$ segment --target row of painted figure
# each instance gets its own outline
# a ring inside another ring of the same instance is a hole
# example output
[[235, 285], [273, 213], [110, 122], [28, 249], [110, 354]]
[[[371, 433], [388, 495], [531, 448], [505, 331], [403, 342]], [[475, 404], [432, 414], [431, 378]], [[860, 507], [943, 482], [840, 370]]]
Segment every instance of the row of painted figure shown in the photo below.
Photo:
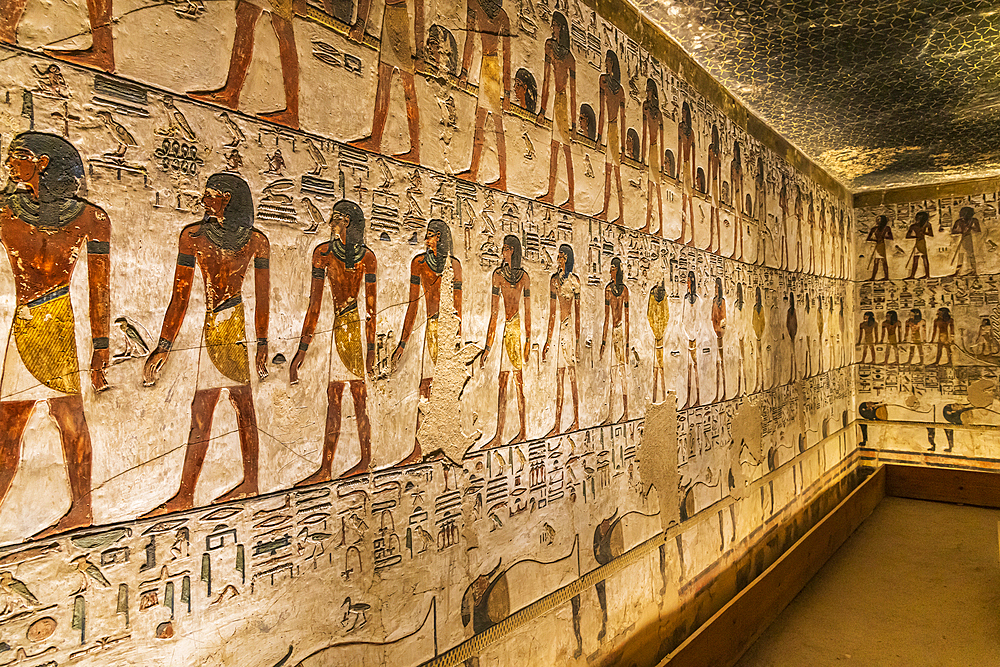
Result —
[[[975, 215], [975, 209], [970, 206], [965, 206], [960, 209], [958, 217], [949, 228], [940, 227], [939, 231], [949, 231], [951, 236], [958, 236], [958, 242], [950, 259], [951, 276], [976, 275], [977, 269], [974, 236], [982, 231], [979, 220]], [[928, 211], [918, 211], [915, 216], [913, 223], [908, 226], [905, 238], [915, 240], [905, 264], [910, 266], [910, 272], [906, 279], [915, 279], [918, 269], [922, 267], [923, 275], [919, 278], [931, 278], [931, 273], [927, 239], [934, 237], [934, 229]], [[869, 229], [866, 240], [875, 244], [869, 264], [871, 268], [870, 280], [875, 281], [881, 268], [883, 275], [882, 280], [889, 280], [888, 242], [894, 240], [892, 229], [887, 215], [877, 215], [875, 225]]]
[[[16, 305], [1, 383], [0, 413], [6, 427], [0, 437], [0, 502], [5, 497], [18, 466], [23, 432], [36, 401], [46, 400], [59, 427], [68, 469], [73, 506], [52, 531], [90, 524], [90, 440], [84, 413], [69, 284], [82, 247], [87, 248], [93, 354], [89, 371], [96, 392], [109, 388], [104, 374], [109, 360], [111, 222], [104, 211], [76, 195], [85, 175], [82, 159], [71, 143], [53, 134], [26, 132], [14, 137], [7, 154], [8, 181], [0, 211], [0, 238], [8, 254], [15, 279]], [[206, 312], [197, 383], [180, 489], [154, 513], [190, 508], [210, 440], [214, 411], [225, 388], [236, 412], [244, 467], [243, 482], [218, 500], [234, 499], [257, 493], [258, 432], [253, 400], [242, 286], [251, 263], [254, 267], [256, 344], [253, 367], [260, 380], [267, 376], [270, 279], [270, 247], [266, 235], [254, 227], [254, 205], [248, 184], [234, 173], [217, 173], [208, 178], [202, 200], [205, 217], [181, 230], [172, 291], [156, 347], [150, 350], [126, 317], [117, 320], [132, 351], [148, 355], [142, 376], [147, 387], [157, 382], [185, 317], [197, 266], [204, 281]], [[298, 348], [288, 368], [294, 385], [316, 331], [326, 283], [330, 286], [335, 314], [324, 444], [320, 468], [301, 484], [329, 481], [341, 427], [341, 406], [345, 387], [353, 398], [362, 458], [346, 475], [366, 473], [371, 465], [371, 431], [366, 404], [366, 376], [373, 376], [376, 342], [377, 258], [364, 244], [365, 218], [359, 205], [343, 199], [333, 206], [331, 239], [313, 250], [309, 301]], [[531, 351], [531, 286], [528, 272], [522, 267], [520, 238], [508, 234], [502, 245], [503, 264], [492, 273], [491, 317], [479, 365], [484, 367], [496, 342], [501, 347], [496, 436], [477, 448], [502, 445], [509, 380], [514, 381], [521, 428], [512, 443], [526, 440], [525, 400], [522, 369]], [[442, 295], [450, 293], [460, 323], [462, 311], [462, 265], [452, 254], [451, 234], [446, 222], [431, 219], [426, 231], [426, 250], [410, 262], [409, 298], [399, 342], [391, 356], [392, 367], [400, 362], [413, 331], [422, 289], [427, 317], [419, 393], [428, 399], [439, 346], [438, 318]], [[558, 269], [549, 280], [549, 317], [542, 358], [554, 354], [557, 360], [556, 415], [550, 437], [562, 431], [563, 387], [568, 376], [574, 407], [570, 431], [579, 429], [579, 397], [576, 370], [579, 353], [581, 282], [573, 271], [574, 249], [564, 243], [557, 254]], [[610, 260], [610, 279], [604, 289], [605, 313], [599, 355], [603, 359], [610, 340], [607, 424], [612, 421], [612, 392], [621, 387], [622, 422], [629, 417], [626, 372], [630, 352], [629, 291], [619, 257]], [[694, 271], [688, 271], [681, 320], [689, 353], [687, 407], [701, 404], [695, 307], [701, 304]], [[663, 350], [669, 313], [664, 282], [651, 289], [646, 313], [654, 337], [653, 400], [666, 396]], [[716, 401], [727, 399], [723, 345], [726, 323], [726, 302], [721, 278], [716, 280], [711, 319], [717, 341]], [[799, 320], [792, 292], [784, 320], [792, 348], [789, 382], [815, 374], [807, 335], [804, 375], [795, 364]], [[758, 287], [751, 321], [756, 340], [756, 390], [764, 390], [765, 307]], [[834, 297], [818, 297], [816, 311], [820, 342], [817, 372], [823, 367], [824, 309], [833, 320]], [[747, 391], [743, 335], [736, 395]], [[418, 441], [403, 463], [419, 462], [424, 456]], [[743, 284], [737, 286], [736, 310], [744, 314]], [[773, 368], [770, 387], [778, 383], [778, 367]], [[502, 305], [504, 329], [496, 331]], [[364, 289], [363, 321], [358, 297]], [[451, 276], [451, 286], [442, 288], [444, 276]], [[556, 318], [562, 323], [553, 341]], [[839, 315], [843, 331], [843, 297]], [[813, 301], [806, 296], [805, 312]]]
[[[722, 176], [723, 145], [717, 125], [712, 125], [706, 171], [697, 166], [691, 103], [683, 102], [679, 119], [676, 155], [666, 147], [658, 86], [652, 78], [647, 79], [642, 109], [642, 140], [631, 130], [624, 132], [626, 95], [616, 51], [608, 49], [599, 83], [599, 110], [596, 122], [589, 104], [579, 112], [580, 130], [601, 145], [606, 138], [606, 159], [602, 209], [595, 215], [607, 221], [613, 185], [617, 195], [618, 223], [624, 212], [621, 167], [624, 156], [635, 159], [647, 172], [645, 232], [651, 231], [656, 211], [656, 233], [664, 234], [662, 179], [675, 178], [681, 190], [681, 232], [676, 241], [695, 244], [695, 196], [708, 198], [710, 238], [707, 250], [722, 251], [722, 207], [732, 207], [733, 258], [744, 259], [744, 228], [752, 221], [757, 227], [753, 263], [765, 264], [768, 241], [779, 269], [792, 269], [793, 251], [789, 246], [791, 216], [796, 216], [795, 270], [844, 277], [847, 259], [840, 250], [847, 238], [844, 209], [837, 216], [832, 200], [818, 198], [782, 177], [780, 183], [766, 184], [763, 156], [757, 158], [752, 195], [744, 190], [744, 168], [740, 141], [733, 141], [728, 183]], [[507, 190], [507, 165], [503, 115], [513, 104], [534, 114], [537, 91], [529, 74], [511, 84], [511, 35], [508, 17], [498, 0], [468, 0], [466, 37], [458, 86], [467, 85], [475, 40], [480, 39], [482, 53], [472, 154], [469, 168], [456, 175], [477, 182], [488, 119], [493, 120], [500, 177], [488, 185]], [[429, 38], [425, 55], [423, 2], [414, 3], [414, 27], [411, 33], [406, 0], [386, 3], [383, 17], [372, 133], [349, 143], [359, 148], [379, 154], [389, 109], [392, 80], [397, 75], [404, 91], [410, 148], [395, 158], [420, 164], [421, 129], [414, 77], [438, 46]], [[563, 12], [552, 13], [552, 37], [545, 42], [544, 73], [537, 119], [544, 122], [551, 89], [553, 118], [548, 189], [537, 199], [552, 204], [555, 198], [560, 154], [564, 157], [568, 197], [561, 207], [575, 210], [575, 190], [572, 145], [577, 130], [576, 62], [571, 49], [569, 24]], [[255, 25], [264, 10], [252, 0], [238, 0], [236, 7], [236, 32], [226, 83], [218, 90], [189, 92], [190, 97], [236, 110], [253, 53]], [[292, 3], [270, 2], [271, 24], [277, 37], [285, 87], [285, 108], [259, 117], [297, 129], [299, 121], [299, 69], [292, 25]], [[115, 66], [111, 24], [111, 0], [88, 0], [93, 40], [91, 48], [73, 51], [45, 50], [50, 55], [112, 72]], [[0, 41], [15, 42], [17, 23], [27, 0], [0, 0]], [[372, 0], [360, 0], [350, 38], [362, 44]], [[779, 205], [777, 239], [768, 227], [768, 188], [776, 192]], [[827, 216], [829, 202], [831, 251], [840, 255], [827, 266]], [[811, 241], [806, 258], [803, 241], [808, 236]]]

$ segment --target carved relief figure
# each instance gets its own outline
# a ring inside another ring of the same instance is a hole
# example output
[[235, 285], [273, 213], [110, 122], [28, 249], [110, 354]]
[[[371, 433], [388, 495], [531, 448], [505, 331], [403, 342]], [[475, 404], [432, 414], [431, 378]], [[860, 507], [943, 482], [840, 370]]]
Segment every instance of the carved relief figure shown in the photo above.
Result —
[[[67, 50], [57, 49], [44, 49], [45, 54], [88, 67], [95, 67], [110, 73], [115, 71], [114, 46], [112, 27], [112, 0], [87, 0], [92, 45], [88, 48]], [[17, 44], [17, 28], [28, 0], [0, 0], [0, 43]]]
[[899, 350], [900, 334], [902, 327], [896, 311], [892, 310], [887, 312], [881, 328], [880, 343], [885, 343], [886, 347], [884, 353], [883, 364], [888, 364], [890, 351], [894, 352], [894, 363], [899, 363]]
[[722, 278], [716, 277], [716, 293], [712, 303], [711, 316], [712, 324], [716, 337], [717, 347], [716, 370], [716, 394], [713, 402], [726, 399], [726, 388], [725, 365], [723, 345], [723, 339], [726, 329], [726, 302], [723, 292]]
[[572, 136], [575, 131], [575, 115], [571, 112], [576, 108], [576, 61], [570, 49], [570, 35], [568, 23], [564, 15], [557, 11], [552, 14], [552, 37], [546, 40], [542, 93], [538, 121], [543, 122], [551, 83], [554, 89], [553, 112], [553, 122], [548, 191], [538, 199], [551, 205], [554, 201], [559, 152], [560, 146], [565, 157], [567, 177], [568, 199], [559, 207], [570, 211], [574, 211], [574, 176], [572, 158]]
[[687, 391], [685, 403], [681, 410], [700, 405], [700, 385], [697, 356], [698, 352], [697, 329], [696, 319], [699, 296], [697, 292], [697, 284], [695, 275], [693, 271], [688, 271], [687, 282], [687, 290], [683, 297], [681, 322], [687, 341], [688, 360], [687, 369]]
[[766, 265], [766, 240], [769, 233], [767, 226], [767, 191], [763, 158], [758, 155], [757, 170], [754, 181], [754, 199], [756, 203], [757, 237], [754, 259], [754, 265]]
[[929, 214], [925, 211], [920, 211], [915, 215], [914, 222], [907, 230], [906, 239], [915, 238], [912, 254], [912, 267], [908, 279], [914, 279], [917, 269], [918, 263], [922, 262], [924, 270], [924, 278], [930, 277], [928, 252], [926, 242], [926, 237], [934, 237], [933, 226], [929, 221]]
[[712, 253], [716, 237], [718, 238], [718, 247], [714, 250], [721, 253], [722, 239], [721, 232], [720, 209], [722, 202], [720, 194], [721, 146], [718, 127], [713, 122], [712, 129], [712, 140], [708, 149], [708, 193], [711, 199], [709, 226], [710, 226], [710, 237], [709, 244], [706, 250]]
[[663, 358], [665, 330], [669, 320], [669, 306], [664, 282], [662, 280], [651, 288], [648, 300], [647, 311], [647, 319], [654, 337], [653, 384], [652, 402], [657, 403], [658, 391], [662, 392], [658, 395], [666, 398], [665, 374]]
[[797, 355], [796, 342], [796, 337], [798, 330], [798, 319], [795, 307], [795, 297], [794, 293], [789, 293], [789, 304], [786, 316], [786, 327], [789, 337], [791, 350], [790, 361], [790, 371], [789, 382], [794, 382], [797, 374], [797, 368], [796, 359]]
[[906, 363], [911, 365], [915, 351], [919, 354], [919, 364], [924, 364], [923, 340], [925, 333], [925, 323], [922, 317], [922, 313], [919, 309], [915, 308], [910, 310], [911, 316], [907, 319], [906, 326], [906, 336], [910, 343], [909, 355]]
[[[733, 222], [734, 232], [733, 250], [731, 258], [742, 260], [744, 253], [743, 214], [752, 215], [752, 211], [748, 210], [744, 211], [743, 169], [740, 142], [735, 140], [733, 156], [730, 166], [730, 185], [733, 195], [732, 200], [735, 211], [735, 218]], [[740, 255], [735, 252], [738, 246]]]
[[933, 324], [932, 339], [937, 345], [937, 352], [935, 360], [932, 365], [938, 365], [941, 360], [942, 352], [947, 352], [947, 364], [952, 365], [952, 348], [955, 326], [950, 310], [947, 306], [938, 309], [936, 318]]
[[573, 272], [574, 264], [574, 255], [572, 247], [567, 244], [561, 244], [557, 255], [558, 269], [550, 278], [550, 310], [548, 324], [548, 332], [542, 354], [543, 362], [548, 353], [556, 319], [556, 310], [558, 305], [560, 325], [558, 339], [555, 424], [546, 437], [557, 435], [561, 432], [561, 421], [565, 374], [569, 374], [573, 404], [573, 421], [567, 431], [579, 430], [579, 398], [576, 369], [579, 354], [581, 285], [579, 277]]
[[[331, 480], [332, 465], [340, 435], [342, 402], [345, 385], [349, 386], [354, 405], [361, 455], [360, 461], [342, 476], [346, 477], [368, 472], [371, 460], [371, 430], [367, 409], [366, 375], [372, 375], [375, 356], [375, 335], [377, 259], [373, 251], [364, 245], [365, 222], [363, 213], [358, 205], [348, 200], [341, 200], [334, 205], [331, 220], [331, 240], [318, 245], [312, 255], [312, 276], [308, 308], [304, 320], [298, 349], [289, 367], [290, 383], [298, 383], [298, 374], [313, 338], [322, 305], [324, 284], [329, 283], [335, 316], [327, 392], [328, 404], [322, 457], [318, 470], [297, 484], [301, 486]], [[357, 299], [364, 284], [366, 317], [363, 337]]]
[[[421, 376], [419, 391], [422, 400], [429, 400], [434, 369], [438, 354], [438, 318], [440, 307], [442, 280], [447, 261], [451, 263], [452, 270], [453, 306], [460, 320], [462, 312], [462, 268], [459, 260], [452, 255], [452, 239], [449, 227], [443, 220], [433, 219], [429, 222], [425, 238], [426, 251], [413, 258], [410, 265], [410, 286], [407, 307], [400, 339], [392, 355], [391, 364], [393, 368], [397, 366], [404, 353], [415, 323], [421, 290], [423, 289], [426, 316], [424, 348], [421, 352]], [[419, 441], [415, 439], [413, 451], [399, 465], [419, 462], [423, 456]], [[419, 430], [421, 415], [418, 407], [417, 428]]]
[[[503, 123], [503, 112], [509, 104], [509, 92], [511, 88], [511, 31], [508, 17], [502, 6], [502, 0], [468, 0], [467, 11], [466, 36], [459, 85], [466, 85], [472, 61], [473, 47], [476, 35], [480, 35], [482, 51], [475, 129], [470, 169], [456, 176], [477, 182], [484, 141], [485, 128], [488, 117], [492, 117], [496, 139], [499, 174], [498, 178], [487, 185], [503, 190], [507, 187], [506, 147]], [[503, 66], [502, 73], [498, 52], [499, 40], [503, 38]]]
[[681, 226], [681, 235], [673, 241], [684, 244], [687, 224], [691, 225], [691, 239], [687, 244], [694, 245], [695, 226], [694, 207], [692, 196], [696, 176], [695, 147], [695, 140], [690, 105], [686, 100], [682, 106], [681, 120], [678, 125], [678, 160], [679, 177], [682, 183]]
[[780, 244], [778, 262], [779, 260], [778, 269], [790, 269], [790, 260], [788, 248], [788, 225], [789, 193], [785, 175], [782, 173], [782, 184], [778, 196], [778, 204], [781, 211], [781, 218], [779, 230], [779, 242]]
[[866, 240], [870, 242], [875, 241], [875, 249], [872, 258], [872, 274], [870, 280], [874, 281], [878, 272], [879, 267], [882, 266], [884, 270], [884, 275], [883, 280], [889, 280], [888, 269], [886, 240], [892, 240], [893, 236], [888, 217], [884, 215], [879, 215], [876, 219], [876, 225], [870, 229]]
[[191, 408], [191, 424], [179, 488], [176, 494], [148, 514], [154, 515], [193, 507], [195, 488], [209, 447], [214, 412], [223, 389], [227, 390], [237, 418], [243, 466], [243, 482], [215, 500], [221, 502], [256, 494], [258, 490], [258, 432], [252, 392], [242, 288], [248, 267], [254, 265], [256, 350], [255, 369], [260, 380], [267, 377], [269, 305], [269, 245], [267, 237], [253, 226], [254, 210], [251, 192], [246, 182], [235, 174], [220, 173], [209, 176], [202, 201], [206, 211], [203, 219], [186, 227], [181, 231], [171, 299], [164, 316], [158, 345], [146, 360], [143, 376], [145, 386], [152, 386], [158, 380], [187, 311], [196, 265], [200, 268], [204, 284], [206, 311], [196, 389]]
[[[255, 27], [265, 8], [257, 3], [263, 0], [237, 0], [235, 10], [236, 27], [227, 78], [223, 86], [214, 90], [194, 91], [187, 93], [190, 97], [207, 102], [221, 105], [233, 110], [238, 109], [240, 94], [243, 88], [251, 62], [255, 43]], [[266, 8], [270, 15], [271, 26], [277, 38], [286, 106], [279, 111], [257, 114], [262, 119], [297, 129], [299, 124], [299, 67], [292, 21], [294, 13], [292, 0], [268, 0]]]
[[860, 363], [866, 363], [869, 351], [871, 355], [871, 363], [875, 363], [875, 350], [877, 325], [874, 312], [868, 311], [865, 312], [863, 321], [859, 327], [859, 335], [856, 345], [863, 346], [862, 353], [862, 357]]
[[[501, 445], [506, 418], [508, 380], [512, 373], [515, 384], [520, 425], [519, 433], [508, 444], [520, 443], [526, 439], [525, 403], [523, 381], [523, 365], [528, 361], [531, 339], [530, 279], [521, 265], [522, 255], [521, 245], [517, 236], [507, 235], [504, 239], [502, 250], [503, 264], [493, 272], [492, 285], [491, 311], [485, 348], [480, 358], [480, 366], [484, 367], [494, 341], [501, 297], [503, 302], [505, 319], [503, 334], [498, 393], [497, 428], [494, 438], [486, 444], [486, 448]], [[520, 314], [522, 299], [524, 308], [524, 340], [522, 345], [521, 318]]]
[[0, 416], [4, 425], [0, 439], [0, 504], [5, 499], [20, 462], [22, 439], [27, 422], [38, 401], [47, 401], [49, 412], [58, 427], [69, 480], [71, 504], [64, 516], [44, 533], [51, 534], [91, 524], [91, 439], [85, 415], [69, 285], [81, 250], [86, 244], [89, 291], [89, 314], [93, 351], [90, 367], [90, 380], [95, 392], [109, 389], [104, 373], [109, 357], [109, 323], [110, 221], [104, 210], [77, 196], [84, 181], [84, 165], [77, 150], [60, 136], [31, 132], [17, 135], [8, 146], [6, 165], [9, 179], [0, 210], [0, 240], [6, 250], [14, 277], [16, 308], [8, 341], [0, 387]]
[[625, 283], [621, 259], [617, 257], [612, 259], [610, 271], [611, 277], [604, 290], [605, 302], [605, 311], [599, 358], [603, 359], [610, 325], [612, 349], [609, 360], [610, 368], [610, 376], [608, 382], [607, 416], [603, 424], [613, 423], [613, 393], [617, 374], [621, 388], [623, 413], [619, 421], [626, 421], [628, 413], [628, 398], [626, 373], [627, 365], [627, 356], [630, 346], [629, 303], [629, 289]]
[[[420, 163], [420, 132], [419, 111], [414, 80], [415, 64], [422, 65], [424, 58], [423, 52], [424, 38], [424, 13], [423, 0], [414, 0], [414, 28], [411, 34], [407, 0], [387, 0], [383, 11], [378, 70], [378, 77], [371, 134], [364, 138], [350, 143], [356, 147], [377, 153], [381, 150], [382, 137], [388, 114], [391, 91], [390, 87], [393, 75], [397, 73], [404, 92], [410, 147], [409, 151], [393, 156], [398, 159], [414, 163]], [[371, 6], [371, 0], [359, 0], [357, 19], [350, 35], [355, 41], [362, 42]]]
[[605, 63], [605, 71], [599, 79], [600, 98], [597, 137], [597, 143], [601, 145], [601, 135], [604, 127], [605, 113], [607, 111], [607, 144], [605, 155], [604, 205], [598, 216], [601, 220], [607, 220], [611, 193], [611, 179], [613, 170], [617, 189], [618, 215], [612, 223], [619, 223], [623, 214], [623, 196], [621, 174], [621, 162], [623, 151], [621, 139], [621, 129], [625, 121], [625, 104], [626, 96], [621, 81], [619, 60], [616, 53], [610, 49], [606, 52]]
[[[659, 105], [657, 88], [654, 79], [647, 79], [646, 98], [643, 103], [643, 120], [642, 149], [647, 158], [647, 192], [646, 221], [642, 231], [649, 232], [653, 213], [653, 200], [654, 188], [656, 195], [656, 208], [658, 223], [658, 227], [654, 234], [663, 234], [662, 197], [662, 182], [661, 148], [664, 144], [663, 137], [663, 120]], [[646, 145], [647, 129], [649, 138], [648, 152], [646, 152]], [[692, 241], [694, 227], [692, 222]]]
[[977, 269], [973, 234], [981, 231], [979, 220], [975, 217], [973, 208], [967, 206], [960, 210], [959, 217], [952, 226], [951, 235], [958, 235], [960, 239], [952, 261], [955, 265], [954, 276], [962, 275], [962, 270], [965, 263], [969, 265], [969, 275], [977, 275]]

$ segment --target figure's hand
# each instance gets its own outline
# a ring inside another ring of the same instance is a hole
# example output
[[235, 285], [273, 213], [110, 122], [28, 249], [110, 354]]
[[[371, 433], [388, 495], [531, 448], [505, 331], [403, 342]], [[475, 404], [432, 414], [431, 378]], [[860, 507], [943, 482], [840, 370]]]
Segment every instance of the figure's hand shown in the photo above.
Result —
[[366, 372], [369, 378], [375, 379], [374, 372], [374, 368], [375, 354], [374, 350], [370, 350], [366, 356]]
[[467, 70], [463, 69], [460, 74], [458, 81], [458, 87], [463, 89], [467, 86], [468, 82], [468, 78], [469, 74]]
[[599, 132], [596, 137], [596, 141], [599, 146], [602, 145], [602, 134]]
[[505, 113], [506, 112], [510, 110], [510, 100], [508, 96], [504, 96], [502, 99], [502, 109]]
[[256, 367], [259, 379], [263, 380], [268, 377], [269, 373], [267, 368], [268, 346], [266, 343], [258, 344], [256, 356]]
[[606, 343], [602, 341], [602, 342], [599, 353], [599, 359], [603, 359], [603, 355], [605, 348]]
[[489, 353], [489, 348], [485, 347], [482, 352], [480, 356], [480, 368], [484, 368], [486, 363], [487, 358]]
[[355, 42], [362, 43], [364, 38], [365, 26], [365, 22], [358, 21], [352, 28], [349, 33], [349, 38]]
[[419, 55], [414, 58], [414, 65], [415, 71], [420, 72], [425, 70], [425, 66], [426, 64], [424, 59], [422, 55]]
[[537, 123], [540, 124], [544, 124], [545, 120], [544, 110], [540, 112], [539, 113], [537, 117]]
[[402, 356], [404, 348], [401, 342], [397, 346], [391, 356], [390, 363], [390, 368], [394, 371], [398, 364]]
[[575, 122], [571, 124], [571, 135], [574, 134], [576, 134], [576, 126]]
[[527, 363], [529, 357], [530, 347], [530, 341], [526, 340], [524, 344], [523, 359], [524, 363]]
[[154, 385], [157, 381], [163, 365], [168, 355], [168, 351], [163, 349], [158, 348], [149, 355], [144, 366], [143, 375], [143, 384], [148, 387]]
[[290, 384], [297, 384], [299, 380], [298, 377], [298, 371], [304, 361], [305, 355], [305, 351], [299, 349], [293, 357], [289, 367], [289, 376]]
[[106, 347], [105, 349], [94, 350], [91, 363], [91, 379], [94, 390], [100, 392], [110, 388], [105, 376], [105, 370], [109, 356], [109, 351]]
[[549, 348], [550, 344], [547, 340], [543, 347], [542, 354], [542, 362], [545, 362]]

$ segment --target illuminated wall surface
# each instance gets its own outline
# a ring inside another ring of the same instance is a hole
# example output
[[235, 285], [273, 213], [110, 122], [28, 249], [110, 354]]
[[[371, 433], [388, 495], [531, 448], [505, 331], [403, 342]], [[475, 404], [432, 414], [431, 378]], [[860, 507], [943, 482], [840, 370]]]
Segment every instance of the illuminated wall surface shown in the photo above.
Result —
[[856, 234], [858, 307], [854, 335], [859, 356], [857, 398], [860, 418], [868, 422], [860, 433], [869, 457], [888, 461], [993, 469], [997, 468], [996, 445], [997, 407], [996, 403], [997, 369], [1000, 364], [1000, 294], [997, 281], [1000, 268], [997, 253], [997, 188], [985, 182], [979, 193], [943, 198], [921, 198], [918, 191], [908, 200], [858, 208]]
[[[853, 284], [867, 270], [852, 250], [871, 222], [866, 209], [857, 225], [847, 192], [735, 105], [720, 108], [703, 72], [673, 51], [654, 54], [580, 2], [313, 2], [41, 3], [0, 2], [0, 146], [6, 169], [0, 235], [8, 260], [0, 273], [0, 317], [6, 330], [0, 399], [0, 665], [418, 665], [423, 664], [544, 665], [601, 663], [639, 630], [679, 607], [764, 535], [842, 477], [855, 459], [854, 346], [861, 311], [921, 306], [928, 326], [939, 303], [954, 309], [953, 367], [860, 366], [860, 399], [887, 402], [890, 418], [926, 420], [921, 411], [974, 398], [978, 370], [961, 350], [995, 359], [1000, 347], [977, 323], [997, 302], [995, 286], [977, 277], [903, 282], [908, 211], [893, 218], [888, 282]], [[931, 274], [946, 274], [956, 207], [932, 210]], [[971, 254], [985, 273], [993, 244], [974, 231]], [[983, 230], [996, 213], [993, 199], [974, 205]], [[956, 430], [954, 450], [974, 455], [968, 435]]]

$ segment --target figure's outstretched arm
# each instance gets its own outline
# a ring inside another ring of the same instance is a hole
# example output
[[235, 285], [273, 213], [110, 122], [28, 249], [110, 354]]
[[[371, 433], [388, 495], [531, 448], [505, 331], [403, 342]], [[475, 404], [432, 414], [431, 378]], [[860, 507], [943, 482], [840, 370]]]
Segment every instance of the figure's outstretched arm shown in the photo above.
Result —
[[525, 270], [522, 277], [523, 285], [523, 297], [525, 332], [525, 341], [523, 355], [524, 362], [528, 360], [531, 342], [531, 310], [530, 287], [530, 279], [528, 274]]
[[144, 367], [144, 384], [151, 387], [157, 380], [181, 325], [188, 306], [196, 261], [194, 243], [186, 229], [181, 235], [173, 283], [172, 296], [163, 320], [158, 346], [148, 357]]
[[323, 253], [327, 251], [329, 243], [322, 243], [313, 252], [309, 302], [301, 331], [299, 347], [293, 358], [289, 368], [290, 382], [295, 385], [298, 381], [298, 371], [304, 361], [309, 346], [312, 340], [321, 310], [324, 284], [326, 279], [326, 262]]
[[496, 326], [496, 322], [499, 310], [500, 292], [500, 278], [498, 272], [495, 271], [492, 278], [492, 283], [491, 310], [485, 346], [480, 358], [480, 366], [484, 367], [490, 350], [494, 341]]
[[420, 294], [421, 280], [418, 267], [419, 256], [411, 261], [410, 285], [409, 290], [407, 308], [405, 313], [403, 326], [398, 344], [392, 355], [391, 362], [391, 366], [395, 368], [402, 356], [403, 352], [411, 334], [415, 321]]

